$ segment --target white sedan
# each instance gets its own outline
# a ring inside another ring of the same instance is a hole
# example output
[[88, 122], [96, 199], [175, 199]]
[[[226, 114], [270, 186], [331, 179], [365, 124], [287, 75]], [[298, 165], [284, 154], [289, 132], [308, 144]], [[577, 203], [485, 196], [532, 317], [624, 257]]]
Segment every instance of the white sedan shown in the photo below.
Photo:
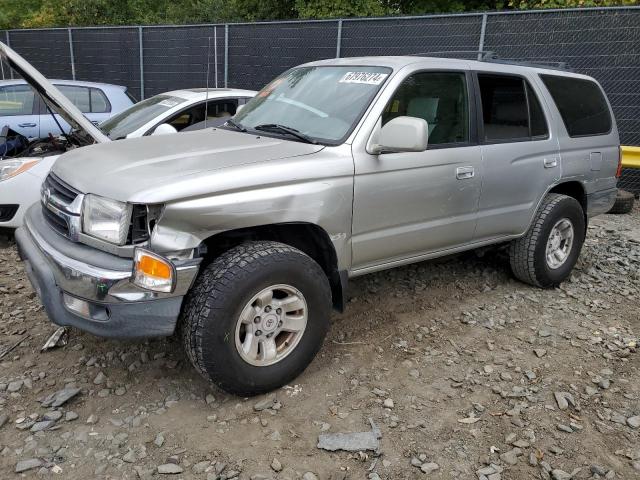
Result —
[[142, 101], [130, 107], [100, 124], [99, 129], [113, 140], [125, 138], [134, 138], [152, 134], [163, 134], [180, 132], [220, 126], [258, 92], [248, 90], [220, 88], [216, 89], [195, 88], [174, 91], [160, 94]]
[[24, 59], [0, 41], [0, 61], [5, 61], [40, 95], [53, 112], [60, 115], [72, 128], [68, 132], [63, 131], [56, 137], [32, 141], [5, 126], [0, 134], [0, 145], [5, 145], [4, 152], [11, 151], [10, 155], [0, 156], [0, 228], [17, 228], [22, 224], [23, 214], [30, 206], [40, 200], [40, 187], [58, 156], [68, 150], [96, 143], [155, 134], [165, 134], [219, 126], [229, 118], [257, 92], [232, 89], [201, 89], [181, 90], [155, 96], [132, 106], [96, 127], [54, 86]]

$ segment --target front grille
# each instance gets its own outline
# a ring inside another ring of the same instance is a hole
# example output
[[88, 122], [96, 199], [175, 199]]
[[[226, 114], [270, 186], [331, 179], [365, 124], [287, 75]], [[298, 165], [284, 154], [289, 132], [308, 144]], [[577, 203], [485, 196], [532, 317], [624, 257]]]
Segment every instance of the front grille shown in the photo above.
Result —
[[56, 177], [54, 174], [50, 173], [45, 179], [44, 186], [49, 189], [52, 195], [56, 195], [59, 199], [68, 205], [72, 203], [80, 192], [74, 189]]
[[66, 221], [47, 208], [48, 207], [44, 206], [42, 208], [43, 215], [46, 220], [51, 227], [59, 233], [65, 236], [69, 237], [69, 227]]
[[[50, 198], [54, 198], [58, 208], [64, 211], [69, 207], [80, 193], [68, 185], [51, 173], [44, 180], [42, 190], [45, 194], [42, 199], [44, 203]], [[53, 229], [59, 233], [69, 238], [71, 237], [69, 225], [67, 220], [54, 212], [43, 203], [42, 208], [44, 218]]]

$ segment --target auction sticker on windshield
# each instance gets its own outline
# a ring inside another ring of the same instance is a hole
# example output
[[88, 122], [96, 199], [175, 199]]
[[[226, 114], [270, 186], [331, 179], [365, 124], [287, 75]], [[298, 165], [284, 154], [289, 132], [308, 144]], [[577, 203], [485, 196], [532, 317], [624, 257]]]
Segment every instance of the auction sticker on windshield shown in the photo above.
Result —
[[353, 83], [375, 85], [379, 85], [385, 80], [388, 75], [387, 73], [367, 72], [348, 72], [338, 81], [341, 83]]

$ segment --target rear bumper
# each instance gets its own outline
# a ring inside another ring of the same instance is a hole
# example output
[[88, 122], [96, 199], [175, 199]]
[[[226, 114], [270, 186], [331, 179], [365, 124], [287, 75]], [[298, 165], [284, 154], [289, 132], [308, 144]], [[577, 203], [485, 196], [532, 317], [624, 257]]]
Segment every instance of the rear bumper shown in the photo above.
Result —
[[24, 261], [27, 275], [40, 298], [51, 321], [58, 325], [75, 327], [98, 336], [118, 338], [141, 338], [173, 335], [183, 299], [198, 271], [198, 261], [193, 261], [184, 265], [177, 265], [178, 275], [178, 284], [172, 294], [156, 294], [139, 288], [129, 281], [132, 270], [132, 261], [111, 255], [65, 239], [52, 230], [45, 224], [40, 212], [40, 206], [36, 205], [29, 210], [25, 218], [25, 226], [16, 230], [15, 236], [20, 256]]
[[617, 188], [612, 188], [591, 193], [587, 195], [587, 215], [590, 217], [608, 212], [613, 206], [615, 202], [617, 193]]

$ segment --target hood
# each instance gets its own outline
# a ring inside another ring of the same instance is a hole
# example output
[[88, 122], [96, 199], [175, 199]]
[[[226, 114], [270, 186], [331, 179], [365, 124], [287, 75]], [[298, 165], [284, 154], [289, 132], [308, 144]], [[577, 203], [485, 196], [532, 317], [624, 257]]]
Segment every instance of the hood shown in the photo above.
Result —
[[37, 70], [22, 57], [4, 43], [0, 42], [0, 60], [4, 61], [12, 68], [35, 90], [46, 100], [51, 108], [63, 118], [72, 128], [83, 131], [99, 143], [107, 142], [111, 140], [105, 135], [85, 117], [73, 103], [68, 99]]
[[[322, 150], [324, 146], [304, 143], [220, 129], [206, 129], [201, 131], [126, 139], [69, 151], [60, 157], [53, 167], [53, 172], [66, 183], [83, 193], [92, 193], [117, 200], [142, 203], [165, 201], [185, 197], [185, 193], [171, 188], [172, 184], [180, 183], [185, 177], [201, 175], [207, 172], [249, 164], [311, 154]], [[210, 185], [210, 191], [215, 191], [215, 185]]]

